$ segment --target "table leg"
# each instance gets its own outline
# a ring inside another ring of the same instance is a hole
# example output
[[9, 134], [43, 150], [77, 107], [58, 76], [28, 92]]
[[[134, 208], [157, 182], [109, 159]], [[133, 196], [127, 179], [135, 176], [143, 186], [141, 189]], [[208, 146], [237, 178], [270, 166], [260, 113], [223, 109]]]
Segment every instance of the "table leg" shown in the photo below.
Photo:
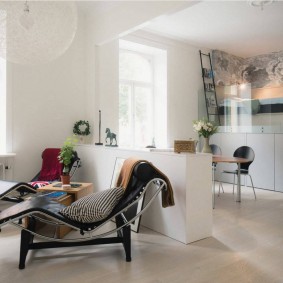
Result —
[[240, 163], [238, 163], [238, 167], [237, 182], [237, 196], [236, 200], [237, 202], [241, 202], [241, 180], [240, 167]]
[[212, 171], [213, 169], [212, 178], [212, 184], [213, 188], [212, 199], [212, 205], [214, 210], [215, 206], [215, 168], [213, 164], [212, 166]]

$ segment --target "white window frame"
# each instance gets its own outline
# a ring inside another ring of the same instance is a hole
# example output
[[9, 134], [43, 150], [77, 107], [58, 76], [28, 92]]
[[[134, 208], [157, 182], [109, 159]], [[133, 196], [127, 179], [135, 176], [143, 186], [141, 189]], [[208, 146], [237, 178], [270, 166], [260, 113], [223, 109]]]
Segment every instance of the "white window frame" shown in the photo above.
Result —
[[135, 80], [121, 79], [119, 77], [119, 85], [123, 84], [128, 85], [131, 87], [131, 106], [129, 110], [130, 111], [130, 115], [131, 131], [133, 133], [131, 142], [131, 146], [135, 147], [136, 145], [135, 134], [134, 136], [136, 126], [134, 120], [135, 122], [135, 88], [140, 87], [142, 87], [149, 88], [151, 93], [151, 100], [152, 108], [151, 119], [153, 122], [153, 128], [152, 137], [154, 137], [155, 130], [154, 115], [154, 106], [155, 101], [154, 92], [154, 70], [153, 57], [145, 53], [140, 52], [126, 49], [124, 48], [120, 48], [119, 50], [119, 54], [120, 56], [121, 52], [130, 53], [138, 55], [149, 61], [152, 73], [151, 82], [143, 82]]
[[6, 142], [7, 134], [7, 71], [6, 60], [0, 58], [0, 62], [1, 74], [4, 76], [1, 78], [0, 87], [0, 103], [1, 101], [0, 110], [0, 152], [4, 153], [7, 152]]

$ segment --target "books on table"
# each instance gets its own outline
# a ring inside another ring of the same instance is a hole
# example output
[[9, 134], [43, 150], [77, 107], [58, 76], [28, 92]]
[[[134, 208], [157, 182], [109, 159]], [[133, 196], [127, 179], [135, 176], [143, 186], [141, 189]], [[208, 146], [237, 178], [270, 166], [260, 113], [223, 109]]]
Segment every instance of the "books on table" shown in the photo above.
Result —
[[54, 200], [59, 200], [68, 194], [65, 192], [57, 191], [53, 191], [51, 192], [45, 192], [44, 191], [43, 196], [50, 198]]

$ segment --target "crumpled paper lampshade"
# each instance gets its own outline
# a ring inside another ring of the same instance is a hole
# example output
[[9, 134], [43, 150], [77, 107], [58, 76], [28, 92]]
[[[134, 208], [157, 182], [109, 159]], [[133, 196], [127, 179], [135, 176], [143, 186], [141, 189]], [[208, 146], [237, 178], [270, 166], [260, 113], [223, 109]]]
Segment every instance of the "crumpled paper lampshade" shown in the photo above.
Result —
[[20, 64], [35, 65], [49, 62], [55, 59], [64, 53], [72, 43], [77, 29], [77, 9], [74, 2], [58, 1], [32, 1], [28, 2], [20, 1], [0, 1], [0, 56], [8, 61]]

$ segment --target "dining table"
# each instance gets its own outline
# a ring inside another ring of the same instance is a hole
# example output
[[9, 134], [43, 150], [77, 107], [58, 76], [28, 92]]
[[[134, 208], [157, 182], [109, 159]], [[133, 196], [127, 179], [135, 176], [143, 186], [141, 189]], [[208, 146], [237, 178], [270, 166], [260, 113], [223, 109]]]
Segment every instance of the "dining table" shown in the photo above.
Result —
[[[241, 176], [240, 172], [241, 166], [242, 163], [246, 163], [250, 161], [249, 159], [237, 157], [233, 157], [220, 155], [213, 155], [212, 158], [212, 163], [216, 164], [219, 163], [233, 163], [237, 164], [238, 168], [237, 169], [237, 193], [236, 200], [237, 202], [241, 202]], [[215, 170], [213, 170], [213, 209], [215, 206]]]

